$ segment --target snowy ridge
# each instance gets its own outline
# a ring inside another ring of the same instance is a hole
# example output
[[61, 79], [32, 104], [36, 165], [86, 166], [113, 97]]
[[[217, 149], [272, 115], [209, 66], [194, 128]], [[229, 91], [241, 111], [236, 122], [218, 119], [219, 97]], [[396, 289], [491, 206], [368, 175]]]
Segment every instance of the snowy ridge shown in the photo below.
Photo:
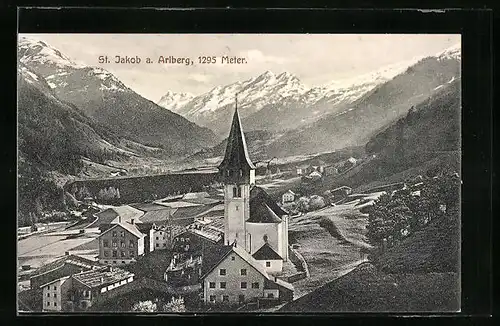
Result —
[[194, 98], [194, 95], [185, 92], [179, 93], [168, 91], [167, 93], [163, 95], [157, 103], [159, 105], [174, 112], [177, 112], [180, 108], [186, 104]]
[[71, 59], [64, 55], [58, 50], [42, 41], [24, 37], [20, 37], [18, 44], [18, 51], [21, 55], [20, 60], [23, 63], [28, 63], [49, 64], [54, 65], [60, 68], [65, 68], [69, 67], [77, 69], [85, 67], [83, 64], [72, 61]]
[[461, 44], [459, 43], [452, 46], [437, 54], [436, 57], [440, 60], [450, 59], [461, 60]]

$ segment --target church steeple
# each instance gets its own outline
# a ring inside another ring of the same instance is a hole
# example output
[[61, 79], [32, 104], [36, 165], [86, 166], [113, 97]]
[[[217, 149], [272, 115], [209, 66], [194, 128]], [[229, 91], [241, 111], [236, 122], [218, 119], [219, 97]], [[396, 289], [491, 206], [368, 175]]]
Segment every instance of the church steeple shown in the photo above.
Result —
[[241, 120], [238, 112], [237, 103], [237, 98], [236, 100], [236, 106], [226, 147], [225, 156], [218, 168], [225, 181], [237, 183], [248, 182], [247, 178], [249, 177], [251, 171], [256, 169], [249, 157], [246, 141], [241, 124]]

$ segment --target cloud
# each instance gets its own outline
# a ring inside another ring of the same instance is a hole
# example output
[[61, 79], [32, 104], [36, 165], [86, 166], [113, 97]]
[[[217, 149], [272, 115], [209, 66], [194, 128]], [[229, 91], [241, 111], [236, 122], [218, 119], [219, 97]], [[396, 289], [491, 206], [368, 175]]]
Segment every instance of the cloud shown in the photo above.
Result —
[[240, 55], [247, 58], [248, 61], [252, 63], [266, 63], [283, 64], [296, 61], [290, 58], [274, 56], [270, 55], [266, 55], [262, 52], [260, 50], [254, 49], [250, 49], [252, 50], [248, 50], [240, 52]]

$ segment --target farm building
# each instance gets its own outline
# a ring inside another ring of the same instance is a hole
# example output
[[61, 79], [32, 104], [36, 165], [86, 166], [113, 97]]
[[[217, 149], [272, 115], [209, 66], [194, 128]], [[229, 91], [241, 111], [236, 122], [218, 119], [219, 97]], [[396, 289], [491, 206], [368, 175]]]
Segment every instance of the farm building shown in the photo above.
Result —
[[30, 289], [38, 289], [41, 285], [55, 280], [60, 278], [84, 271], [90, 270], [99, 265], [96, 262], [76, 255], [65, 255], [63, 257], [41, 267], [30, 277]]
[[116, 293], [115, 289], [134, 281], [134, 274], [121, 269], [108, 266], [101, 266], [91, 270], [63, 277], [42, 285], [40, 287], [43, 291], [43, 311], [81, 311], [86, 310], [94, 304], [99, 299], [112, 297]]

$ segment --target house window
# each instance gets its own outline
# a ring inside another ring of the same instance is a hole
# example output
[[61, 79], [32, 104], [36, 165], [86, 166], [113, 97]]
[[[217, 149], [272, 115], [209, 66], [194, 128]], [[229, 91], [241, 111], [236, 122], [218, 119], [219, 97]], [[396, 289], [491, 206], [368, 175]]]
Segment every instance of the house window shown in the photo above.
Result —
[[247, 282], [241, 282], [240, 286], [242, 289], [246, 289], [247, 287]]
[[267, 261], [266, 262], [266, 267], [271, 267], [271, 262]]
[[219, 275], [224, 276], [226, 275], [226, 269], [220, 269]]
[[163, 247], [166, 247], [166, 243], [163, 243]]
[[215, 288], [216, 285], [215, 282], [209, 282], [209, 288]]
[[237, 190], [237, 197], [239, 197], [240, 199], [241, 195], [241, 187], [238, 187]]
[[54, 306], [57, 306], [57, 302], [54, 302]]
[[233, 187], [233, 196], [234, 198], [238, 197], [237, 194], [237, 187]]
[[156, 247], [159, 247], [159, 245], [160, 244], [156, 243]]
[[225, 302], [229, 302], [229, 295], [223, 295], [222, 297], [222, 301]]
[[126, 245], [124, 241], [121, 241], [121, 247], [124, 248], [126, 247]]
[[113, 247], [117, 247], [117, 242], [115, 241], [113, 241], [112, 244]]
[[241, 294], [238, 296], [238, 299], [239, 303], [243, 303], [245, 300], [245, 296]]
[[116, 258], [118, 255], [117, 256], [117, 251], [113, 251], [112, 253], [112, 257]]
[[52, 288], [55, 290], [57, 290], [57, 287], [55, 286]]
[[241, 268], [240, 273], [242, 276], [246, 276], [247, 274], [247, 270], [246, 269], [242, 269]]
[[56, 298], [57, 298], [57, 293], [54, 293], [53, 297]]
[[216, 296], [214, 295], [210, 295], [210, 300], [209, 298], [210, 302], [216, 302]]
[[121, 251], [121, 257], [125, 257], [126, 255], [124, 251]]
[[220, 288], [222, 289], [226, 289], [226, 282], [220, 282]]
[[133, 240], [129, 240], [129, 247], [132, 248], [134, 247], [134, 241]]
[[50, 297], [50, 293], [47, 293], [47, 297]]
[[120, 234], [121, 237], [125, 237], [125, 231], [121, 231]]
[[125, 264], [125, 261], [122, 261], [122, 264]]
[[239, 207], [237, 204], [235, 207], [236, 212], [237, 211], [239, 211]]
[[159, 237], [156, 237], [156, 240], [159, 240]]
[[103, 239], [103, 246], [105, 247], [109, 247], [109, 240], [105, 239], [104, 241]]
[[107, 251], [104, 251], [104, 257], [109, 257], [109, 251], [105, 250]]
[[233, 256], [231, 256], [231, 260], [234, 261], [235, 259], [235, 257]]
[[272, 293], [268, 293], [267, 296], [267, 298], [274, 298], [274, 294]]
[[117, 237], [117, 232], [115, 231], [113, 231], [112, 234], [113, 237]]
[[50, 306], [50, 302], [47, 302], [47, 306]]
[[130, 250], [132, 251], [129, 251], [129, 255], [130, 257], [134, 257], [134, 251]]
[[113, 264], [116, 264], [118, 262], [114, 261], [113, 260]]
[[257, 282], [253, 282], [251, 286], [253, 289], [259, 289], [259, 283]]

